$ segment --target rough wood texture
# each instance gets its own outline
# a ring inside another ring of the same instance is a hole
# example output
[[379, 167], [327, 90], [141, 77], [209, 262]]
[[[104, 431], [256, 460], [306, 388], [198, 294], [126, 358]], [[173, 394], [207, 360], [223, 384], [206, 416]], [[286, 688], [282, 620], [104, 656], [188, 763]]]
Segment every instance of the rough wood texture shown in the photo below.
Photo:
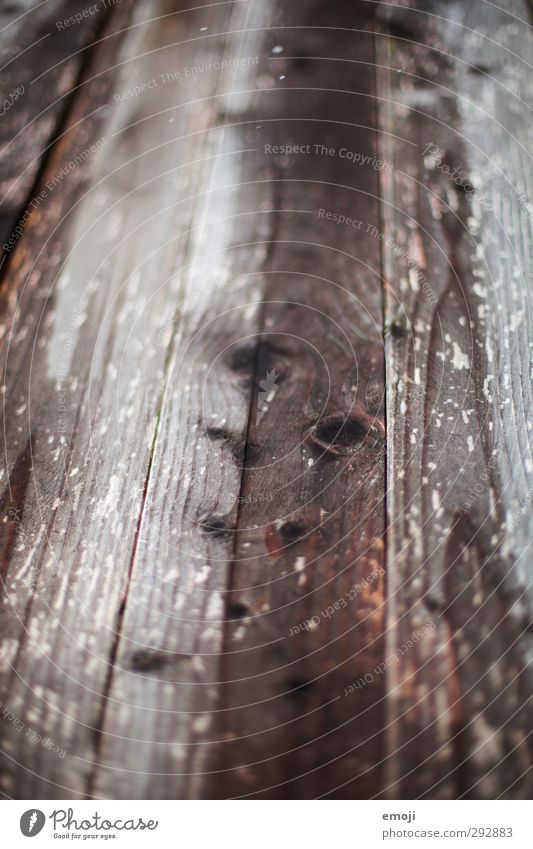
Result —
[[[428, 618], [436, 625], [406, 653], [402, 664], [392, 664], [388, 678], [388, 794], [399, 796], [494, 798], [499, 795], [528, 799], [531, 793], [531, 679], [527, 666], [531, 648], [530, 569], [527, 564], [533, 530], [528, 505], [532, 485], [531, 434], [531, 324], [527, 317], [531, 293], [531, 218], [520, 199], [531, 177], [526, 131], [519, 114], [531, 106], [533, 90], [525, 61], [533, 59], [531, 34], [506, 12], [482, 3], [470, 5], [434, 3], [431, 7], [396, 9], [383, 19], [388, 36], [378, 40], [379, 95], [383, 100], [382, 157], [395, 163], [394, 172], [383, 177], [384, 258], [386, 283], [388, 458], [388, 603], [387, 654], [394, 655]], [[525, 16], [523, 4], [515, 3], [513, 12]]]
[[23, 80], [24, 55], [34, 55], [35, 93], [16, 102], [4, 117], [3, 143], [28, 132], [32, 147], [8, 147], [0, 224], [8, 235], [33, 196], [45, 192], [4, 264], [0, 301], [2, 391], [0, 697], [1, 793], [16, 798], [530, 797], [531, 791], [531, 566], [531, 326], [532, 190], [529, 158], [532, 44], [525, 6], [516, 0], [504, 11], [486, 2], [382, 5], [362, 1], [230, 0], [212, 5], [152, 0], [118, 4], [102, 18], [89, 18], [40, 50], [38, 39], [83, 4], [49, 3], [16, 24], [17, 49], [38, 42], [7, 67], [6, 89]]
[[[66, 0], [62, 2], [45, 3], [26, 10], [15, 3], [3, 3], [0, 9], [0, 72], [2, 76], [2, 102], [0, 106], [0, 242], [3, 260], [12, 252], [18, 238], [18, 228], [24, 229], [26, 211], [30, 212], [40, 200], [33, 191], [40, 170], [53, 142], [62, 132], [62, 122], [83, 78], [83, 70], [89, 60], [93, 42], [100, 36], [104, 37], [119, 18], [123, 24], [127, 16], [122, 9], [117, 15], [118, 7], [101, 5], [96, 13], [83, 18], [83, 11], [87, 6], [85, 0]], [[82, 22], [65, 27], [64, 20], [82, 14]]]
[[[283, 47], [271, 70], [276, 83], [249, 118], [263, 120], [258, 140], [275, 210], [294, 210], [273, 219], [258, 343], [246, 371], [253, 375], [255, 390], [251, 409], [234, 554], [222, 669], [222, 691], [217, 736], [226, 741], [217, 754], [219, 795], [295, 798], [329, 794], [364, 796], [378, 793], [382, 783], [383, 676], [379, 676], [355, 696], [344, 689], [382, 661], [384, 490], [382, 299], [379, 242], [367, 236], [367, 228], [379, 228], [378, 172], [347, 159], [348, 151], [376, 158], [372, 36], [365, 32], [320, 31], [324, 23], [336, 28], [351, 19], [365, 26], [365, 4], [340, 3], [334, 15], [317, 4], [302, 4], [289, 12], [281, 3], [271, 21], [268, 45]], [[277, 390], [261, 416], [260, 381], [277, 374]], [[342, 59], [354, 56], [362, 63], [355, 78], [350, 63], [312, 61], [320, 53]], [[339, 215], [362, 221], [361, 230], [337, 221]], [[293, 146], [293, 154], [269, 153], [282, 145]]]
[[[124, 184], [135, 188], [135, 162], [108, 178], [124, 160], [113, 156], [113, 126], [102, 126], [103, 111], [95, 108], [110, 101], [116, 84], [115, 63], [132, 57], [138, 30], [132, 29], [122, 56], [117, 52], [118, 38], [101, 43], [69, 121], [72, 127], [54, 148], [43, 177], [47, 202], [34, 211], [10, 264], [10, 284], [3, 294], [2, 313], [7, 329], [3, 358], [6, 465], [2, 471], [5, 536], [2, 676], [4, 703], [24, 725], [68, 752], [64, 757], [55, 756], [11, 722], [3, 722], [3, 791], [25, 797], [42, 794], [51, 798], [84, 794], [101, 710], [99, 695], [105, 687], [117, 613], [126, 582], [150, 448], [150, 425], [156, 418], [158, 373], [165, 353], [152, 348], [159, 321], [156, 310], [130, 338], [131, 323], [157, 289], [158, 269], [145, 270], [146, 251], [135, 236], [141, 226], [155, 249], [166, 234], [160, 222], [146, 222], [147, 191], [142, 204], [129, 203], [130, 217], [120, 230], [121, 203], [128, 205]], [[68, 172], [58, 188], [46, 189], [63, 170]], [[158, 190], [152, 197], [154, 213], [165, 200]], [[138, 393], [144, 393], [145, 404], [138, 404]], [[169, 220], [167, 238], [173, 236]]]
[[[224, 605], [241, 477], [239, 455], [245, 442], [252, 386], [240, 366], [232, 370], [228, 363], [239, 360], [239, 348], [256, 332], [260, 305], [260, 271], [268, 248], [259, 234], [267, 214], [260, 209], [265, 190], [253, 182], [256, 177], [256, 131], [240, 124], [247, 97], [238, 93], [252, 88], [258, 37], [252, 27], [261, 25], [261, 8], [251, 18], [245, 4], [225, 4], [196, 16], [176, 17], [173, 40], [189, 41], [180, 49], [180, 67], [213, 63], [222, 67], [200, 77], [193, 86], [189, 80], [169, 89], [169, 105], [158, 101], [157, 108], [172, 108], [174, 137], [186, 136], [185, 145], [172, 151], [178, 164], [178, 200], [172, 210], [172, 229], [182, 237], [167, 247], [168, 275], [161, 287], [167, 307], [156, 340], [168, 346], [160, 387], [158, 422], [154, 437], [116, 655], [105, 701], [92, 793], [129, 798], [153, 793], [162, 798], [193, 798], [206, 794], [203, 774], [210, 747], [212, 716], [217, 702]], [[158, 57], [159, 72], [176, 68], [172, 50]], [[200, 24], [211, 34], [206, 44], [197, 43]], [[250, 58], [254, 64], [235, 67], [229, 63]], [[156, 43], [161, 37], [157, 23], [152, 34]], [[151, 78], [154, 69], [141, 71], [144, 79]], [[153, 118], [145, 129], [153, 138]], [[151, 114], [155, 107], [153, 98], [146, 103]], [[147, 142], [140, 137], [132, 142], [141, 147]]]

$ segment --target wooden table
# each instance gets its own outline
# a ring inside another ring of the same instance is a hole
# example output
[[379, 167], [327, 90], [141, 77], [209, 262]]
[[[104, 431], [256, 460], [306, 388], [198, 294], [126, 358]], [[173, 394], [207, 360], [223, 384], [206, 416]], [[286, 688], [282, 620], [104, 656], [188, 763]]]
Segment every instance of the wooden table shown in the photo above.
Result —
[[532, 570], [533, 184], [530, 154], [533, 98], [531, 8], [524, 0], [453, 2], [223, 0], [219, 2], [50, 0], [28, 11], [6, 2], [0, 12], [3, 75], [0, 333], [2, 378], [0, 698], [1, 790], [5, 798], [530, 798], [532, 791]]

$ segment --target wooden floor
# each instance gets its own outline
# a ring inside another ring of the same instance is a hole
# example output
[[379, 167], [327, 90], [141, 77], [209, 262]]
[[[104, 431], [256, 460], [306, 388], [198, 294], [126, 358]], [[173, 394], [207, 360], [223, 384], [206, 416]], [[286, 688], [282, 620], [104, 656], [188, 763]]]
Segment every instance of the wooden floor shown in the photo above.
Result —
[[522, 0], [403, 0], [398, 5], [367, 0], [224, 0], [214, 3], [174, 0], [51, 0], [42, 4], [0, 3], [2, 114], [0, 319], [2, 427], [0, 542], [0, 790], [6, 799], [140, 798], [530, 798], [533, 791], [533, 589], [533, 329], [532, 8]]

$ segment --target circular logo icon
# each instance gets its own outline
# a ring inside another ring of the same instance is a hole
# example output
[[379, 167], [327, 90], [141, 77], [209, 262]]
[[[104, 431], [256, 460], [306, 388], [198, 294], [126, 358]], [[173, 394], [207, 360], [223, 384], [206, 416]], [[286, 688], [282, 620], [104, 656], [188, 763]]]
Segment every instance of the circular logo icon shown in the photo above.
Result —
[[37, 809], [31, 809], [22, 814], [20, 821], [20, 828], [23, 835], [27, 837], [32, 837], [38, 834], [44, 827], [46, 820], [45, 814], [41, 811]]

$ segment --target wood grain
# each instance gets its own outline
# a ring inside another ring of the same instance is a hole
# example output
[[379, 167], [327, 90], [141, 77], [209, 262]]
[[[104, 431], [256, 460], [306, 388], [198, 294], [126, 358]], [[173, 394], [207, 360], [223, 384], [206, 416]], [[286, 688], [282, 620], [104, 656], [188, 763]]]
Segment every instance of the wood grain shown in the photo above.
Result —
[[[127, 581], [159, 407], [167, 345], [156, 343], [161, 326], [169, 318], [168, 292], [176, 283], [161, 288], [161, 265], [150, 261], [187, 226], [187, 216], [180, 226], [174, 209], [183, 177], [175, 147], [186, 145], [173, 130], [167, 114], [161, 116], [156, 149], [150, 127], [137, 121], [142, 115], [142, 98], [122, 97], [138, 80], [137, 56], [145, 26], [124, 33], [122, 52], [115, 41], [104, 42], [71, 119], [74, 130], [59, 145], [45, 175], [45, 185], [92, 145], [99, 144], [49, 197], [49, 203], [34, 214], [14, 259], [14, 285], [5, 296], [2, 311], [10, 332], [5, 352], [6, 386], [4, 402], [14, 413], [6, 423], [7, 466], [3, 477], [22, 499], [15, 504], [25, 538], [11, 556], [5, 581], [3, 682], [4, 704], [26, 725], [68, 751], [63, 758], [56, 757], [4, 721], [3, 791], [22, 796], [81, 797], [87, 793], [117, 625]], [[129, 137], [140, 141], [135, 155], [117, 134], [123, 125], [133, 126]], [[95, 106], [116, 103], [115, 94], [120, 95], [117, 108], [95, 111]], [[151, 9], [138, 7], [136, 23]], [[10, 530], [17, 527], [8, 514], [4, 521]], [[7, 487], [4, 506], [13, 503]]]
[[0, 304], [2, 431], [0, 542], [0, 793], [16, 799], [149, 798], [529, 798], [531, 793], [531, 492], [531, 348], [532, 175], [530, 157], [533, 47], [524, 0], [510, 0], [504, 10], [488, 3], [332, 1], [231, 0], [215, 3], [144, 0], [117, 5], [60, 33], [54, 23], [84, 4], [52, 2], [9, 24], [15, 47], [2, 50], [7, 93], [22, 79], [26, 90], [3, 117], [0, 228], [6, 239], [32, 198], [39, 197], [3, 265]]
[[[218, 69], [182, 86], [183, 104], [172, 94], [172, 113], [190, 140], [178, 151], [182, 181], [178, 211], [183, 207], [182, 240], [169, 252], [169, 273], [177, 288], [166, 292], [167, 321], [163, 333], [169, 345], [160, 387], [160, 405], [127, 593], [98, 742], [94, 776], [90, 791], [99, 796], [178, 798], [197, 798], [206, 794], [204, 772], [211, 747], [213, 713], [217, 701], [224, 604], [241, 481], [239, 454], [245, 444], [252, 385], [240, 362], [259, 323], [262, 266], [268, 249], [263, 235], [270, 216], [262, 206], [271, 190], [256, 179], [261, 175], [256, 154], [256, 132], [243, 120], [248, 94], [265, 63], [258, 53], [258, 28], [263, 22], [264, 8], [227, 4], [204, 12], [201, 23], [208, 27], [209, 41], [198, 44], [198, 22], [195, 17], [175, 20], [185, 43], [179, 54], [183, 67], [216, 64]], [[164, 106], [151, 100], [150, 110]]]
[[[531, 174], [523, 109], [530, 110], [532, 90], [525, 63], [532, 58], [531, 36], [510, 14], [525, 15], [523, 3], [503, 12], [485, 3], [470, 4], [467, 10], [436, 3], [430, 6], [398, 8], [383, 18], [387, 35], [377, 40], [382, 156], [395, 162], [394, 172], [383, 175], [384, 258], [386, 279], [388, 455], [388, 601], [387, 654], [393, 656], [408, 644], [401, 663], [392, 664], [386, 681], [389, 727], [387, 793], [394, 797], [464, 798], [526, 797], [531, 793], [530, 702], [530, 576], [526, 566], [532, 524], [527, 506], [532, 474], [530, 434], [531, 389], [530, 376], [531, 327], [526, 318], [531, 292], [531, 223], [518, 198]], [[427, 620], [435, 624], [420, 640], [407, 644]]]
[[2, 76], [2, 93], [0, 135], [0, 243], [2, 247], [2, 262], [8, 258], [25, 226], [27, 217], [40, 201], [39, 173], [55, 141], [64, 129], [63, 125], [90, 59], [93, 42], [108, 36], [128, 19], [127, 7], [111, 6], [97, 6], [94, 14], [83, 16], [88, 4], [83, 0], [40, 4], [31, 10], [8, 3], [0, 7], [0, 72]]
[[[275, 209], [293, 210], [281, 215], [271, 236], [260, 333], [249, 368], [255, 388], [249, 423], [221, 672], [223, 683], [217, 734], [225, 741], [218, 751], [216, 794], [260, 798], [308, 798], [321, 795], [360, 796], [380, 792], [384, 677], [372, 672], [382, 660], [384, 489], [384, 444], [382, 301], [379, 242], [366, 234], [379, 226], [378, 171], [347, 159], [349, 153], [376, 159], [372, 36], [359, 28], [353, 32], [320, 31], [326, 22], [334, 28], [354, 16], [360, 28], [368, 23], [365, 4], [339, 5], [334, 15], [311, 3], [290, 11], [280, 5], [272, 21], [269, 42], [283, 46], [283, 54], [272, 63], [280, 82], [265, 96], [254, 117], [268, 120], [261, 128], [260, 142], [273, 189]], [[277, 375], [276, 392], [262, 415], [261, 384], [272, 373]], [[363, 689], [345, 694], [346, 689], [367, 673], [370, 680]], [[357, 78], [344, 57], [358, 56]], [[347, 219], [362, 222], [358, 230]]]

